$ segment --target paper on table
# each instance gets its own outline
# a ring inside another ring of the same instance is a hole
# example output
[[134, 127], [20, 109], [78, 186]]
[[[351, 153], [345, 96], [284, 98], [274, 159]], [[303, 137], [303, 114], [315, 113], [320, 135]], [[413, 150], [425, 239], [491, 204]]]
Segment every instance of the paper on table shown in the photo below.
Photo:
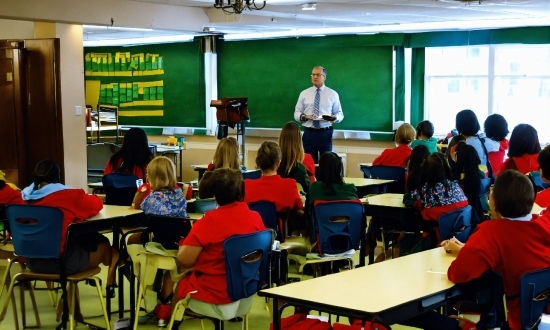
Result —
[[445, 275], [447, 274], [447, 270], [436, 268], [438, 267], [434, 267], [427, 270], [428, 273], [441, 274], [445, 274]]

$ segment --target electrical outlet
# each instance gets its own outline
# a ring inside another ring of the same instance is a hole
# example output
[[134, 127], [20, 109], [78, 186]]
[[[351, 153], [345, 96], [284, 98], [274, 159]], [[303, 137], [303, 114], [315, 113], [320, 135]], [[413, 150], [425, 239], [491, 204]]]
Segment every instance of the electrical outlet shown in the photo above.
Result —
[[76, 114], [76, 116], [82, 116], [82, 107], [80, 106], [75, 106]]

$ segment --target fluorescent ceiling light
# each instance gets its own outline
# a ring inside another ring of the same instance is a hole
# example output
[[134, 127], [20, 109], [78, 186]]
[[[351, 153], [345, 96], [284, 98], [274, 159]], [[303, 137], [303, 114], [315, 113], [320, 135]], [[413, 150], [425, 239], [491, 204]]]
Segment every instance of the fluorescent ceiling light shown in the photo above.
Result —
[[83, 40], [83, 46], [87, 47], [110, 46], [127, 46], [131, 45], [154, 44], [164, 43], [183, 42], [188, 42], [194, 39], [194, 35], [174, 35], [170, 36], [164, 36], [150, 37], [138, 38], [118, 39], [96, 40]]
[[97, 30], [104, 31], [108, 30], [119, 31], [154, 31], [153, 29], [149, 28], [136, 28], [126, 27], [106, 26], [87, 25], [83, 25], [84, 30]]
[[302, 10], [316, 10], [316, 3], [305, 3], [307, 4], [302, 4]]
[[464, 29], [471, 30], [478, 29], [507, 28], [531, 26], [547, 26], [549, 17], [542, 17], [540, 18], [514, 19], [482, 20], [462, 21], [429, 22], [421, 23], [394, 24], [359, 27], [325, 28], [295, 29], [285, 31], [267, 32], [243, 33], [239, 34], [225, 34], [223, 39], [229, 41], [234, 40], [262, 39], [292, 37], [309, 36], [324, 34], [324, 35], [337, 34], [358, 34], [391, 33], [418, 32], [440, 30], [460, 30]]

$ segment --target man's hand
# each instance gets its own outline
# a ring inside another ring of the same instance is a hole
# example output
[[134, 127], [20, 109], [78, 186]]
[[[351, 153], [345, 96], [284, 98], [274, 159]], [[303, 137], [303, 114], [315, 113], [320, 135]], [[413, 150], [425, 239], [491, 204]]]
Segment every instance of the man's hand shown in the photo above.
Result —
[[312, 120], [315, 118], [311, 115], [302, 114], [300, 118], [301, 121], [304, 122], [308, 120]]

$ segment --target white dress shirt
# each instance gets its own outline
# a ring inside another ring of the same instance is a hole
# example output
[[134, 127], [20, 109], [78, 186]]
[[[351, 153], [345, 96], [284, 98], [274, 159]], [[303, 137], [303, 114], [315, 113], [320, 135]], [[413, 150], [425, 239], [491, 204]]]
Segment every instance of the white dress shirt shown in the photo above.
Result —
[[[330, 88], [323, 85], [320, 92], [319, 117], [326, 115], [335, 116], [336, 118], [335, 123], [339, 123], [343, 120], [344, 116], [342, 111], [338, 93]], [[317, 87], [313, 86], [300, 93], [295, 109], [294, 120], [299, 121], [302, 114], [307, 115], [313, 115], [314, 111], [314, 102], [317, 91]], [[324, 120], [319, 120], [319, 127], [322, 128], [331, 127], [331, 122]], [[305, 127], [314, 127], [313, 120], [307, 120], [301, 124]]]

